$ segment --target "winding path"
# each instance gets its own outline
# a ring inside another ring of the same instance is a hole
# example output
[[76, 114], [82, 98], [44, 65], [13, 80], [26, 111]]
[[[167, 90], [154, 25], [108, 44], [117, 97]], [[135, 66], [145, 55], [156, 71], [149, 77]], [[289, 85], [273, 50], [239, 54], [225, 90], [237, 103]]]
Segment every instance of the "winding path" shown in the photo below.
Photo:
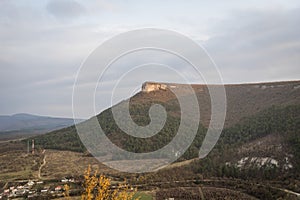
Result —
[[8, 183], [9, 182], [6, 182], [2, 189], [5, 189], [7, 187]]
[[44, 155], [43, 162], [40, 166], [38, 172], [38, 178], [41, 179], [41, 172], [42, 168], [46, 165], [46, 155]]
[[290, 190], [281, 188], [276, 188], [284, 192], [297, 196], [299, 198], [300, 197], [300, 193], [295, 192]]

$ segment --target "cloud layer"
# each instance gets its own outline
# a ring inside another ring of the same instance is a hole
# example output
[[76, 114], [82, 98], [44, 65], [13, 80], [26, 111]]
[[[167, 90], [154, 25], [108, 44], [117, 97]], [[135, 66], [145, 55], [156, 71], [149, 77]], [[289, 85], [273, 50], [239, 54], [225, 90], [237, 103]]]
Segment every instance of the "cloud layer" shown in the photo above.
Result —
[[[0, 5], [0, 78], [1, 97], [0, 114], [23, 112], [57, 116], [72, 116], [72, 89], [77, 71], [84, 59], [99, 45], [104, 41], [119, 33], [139, 28], [152, 27], [171, 29], [183, 33], [205, 47], [218, 66], [223, 77], [225, 83], [255, 82], [299, 79], [300, 47], [300, 5], [299, 1], [287, 1], [275, 0], [270, 6], [270, 1], [252, 1], [248, 3], [242, 3], [238, 1], [228, 1], [224, 2], [216, 1], [207, 2], [193, 1], [186, 3], [179, 1], [152, 1], [148, 2], [118, 1], [93, 1], [55, 0], [27, 1], [1, 0]], [[135, 62], [149, 61], [149, 54], [147, 58], [142, 56], [130, 57], [123, 61], [122, 67], [129, 69]], [[175, 59], [169, 59], [162, 55], [155, 55], [156, 60], [165, 59], [173, 66], [180, 65]], [[107, 91], [97, 91], [97, 96], [103, 98], [110, 98]], [[96, 108], [98, 112], [104, 109], [108, 105], [99, 103]], [[127, 94], [130, 95], [136, 87], [131, 84]], [[155, 80], [155, 73], [149, 75], [148, 80]], [[167, 75], [159, 79], [169, 80]], [[182, 70], [186, 69], [182, 64]]]

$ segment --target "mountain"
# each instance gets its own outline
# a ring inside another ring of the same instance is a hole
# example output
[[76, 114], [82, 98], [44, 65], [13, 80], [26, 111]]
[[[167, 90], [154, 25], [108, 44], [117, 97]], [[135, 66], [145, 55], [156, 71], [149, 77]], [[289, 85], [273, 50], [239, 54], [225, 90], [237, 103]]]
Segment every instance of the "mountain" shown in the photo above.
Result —
[[[6, 115], [0, 115], [0, 140], [9, 139], [36, 134], [40, 134], [59, 129], [70, 126], [74, 124], [74, 120], [71, 118], [62, 118], [52, 117], [40, 116], [29, 114], [23, 113], [15, 114], [10, 116]], [[76, 123], [84, 121], [80, 119], [75, 121]]]
[[[198, 153], [206, 134], [210, 118], [210, 104], [209, 91], [205, 85], [192, 85], [199, 102], [201, 117], [197, 134], [187, 151], [179, 157], [176, 163], [152, 173], [141, 174], [139, 179], [147, 183], [163, 182], [176, 185], [181, 180], [187, 184], [185, 181], [198, 180], [191, 185], [197, 184], [230, 189], [244, 192], [259, 199], [297, 199], [288, 195], [300, 193], [300, 85], [300, 81], [283, 82], [225, 85], [227, 100], [227, 112], [224, 129], [214, 149], [204, 159], [198, 159]], [[93, 121], [98, 120], [107, 137], [115, 144], [125, 150], [138, 153], [151, 152], [167, 145], [175, 136], [179, 127], [181, 116], [179, 103], [177, 98], [168, 88], [176, 88], [179, 92], [179, 99], [188, 100], [190, 96], [186, 89], [187, 85], [164, 83], [144, 83], [141, 91], [129, 99], [125, 100], [114, 106], [114, 108], [122, 107], [129, 103], [129, 110], [131, 117], [136, 124], [143, 126], [150, 124], [149, 110], [152, 104], [160, 104], [166, 109], [167, 119], [162, 129], [154, 136], [147, 138], [141, 138], [130, 136], [122, 131], [113, 118], [112, 108], [108, 108], [96, 116], [78, 125], [90, 128]], [[74, 125], [39, 136], [34, 137], [36, 145], [44, 148], [87, 152], [78, 135]], [[96, 156], [109, 158], [112, 163], [125, 162], [129, 159], [140, 159], [136, 157], [127, 157], [121, 154], [106, 154]], [[160, 154], [157, 159], [165, 158], [164, 154]], [[212, 87], [221, 87], [217, 84]], [[101, 148], [106, 147], [100, 144]], [[127, 167], [132, 168], [132, 164]]]
[[[122, 106], [129, 101], [130, 105], [130, 113], [133, 120], [139, 125], [145, 125], [149, 124], [150, 120], [148, 113], [150, 106], [154, 104], [160, 104], [166, 108], [167, 114], [167, 119], [164, 128], [154, 137], [147, 138], [143, 139], [129, 136], [122, 131], [115, 123], [112, 114], [111, 108], [104, 111], [97, 116], [97, 118], [103, 129], [112, 142], [130, 151], [139, 152], [148, 152], [160, 148], [172, 139], [178, 128], [180, 120], [180, 107], [176, 96], [171, 92], [170, 87], [177, 89], [183, 98], [189, 98], [186, 88], [186, 85], [165, 83], [154, 83], [148, 82], [142, 85], [142, 91], [138, 93], [129, 99], [119, 103], [115, 106]], [[225, 85], [227, 100], [227, 112], [225, 122], [225, 129], [232, 127], [240, 122], [244, 119], [254, 116], [274, 106], [281, 107], [300, 104], [300, 81], [291, 81], [289, 82], [257, 83], [253, 84], [237, 84]], [[81, 151], [85, 150], [79, 139], [74, 126], [61, 129], [36, 138], [37, 143], [46, 148], [54, 148]], [[198, 131], [198, 136], [195, 141], [197, 149], [201, 144], [205, 133], [210, 121], [211, 109], [209, 92], [207, 86], [203, 85], [192, 85], [198, 99], [201, 114], [200, 127]], [[83, 123], [88, 124], [93, 118]], [[217, 85], [213, 87], [221, 87]]]

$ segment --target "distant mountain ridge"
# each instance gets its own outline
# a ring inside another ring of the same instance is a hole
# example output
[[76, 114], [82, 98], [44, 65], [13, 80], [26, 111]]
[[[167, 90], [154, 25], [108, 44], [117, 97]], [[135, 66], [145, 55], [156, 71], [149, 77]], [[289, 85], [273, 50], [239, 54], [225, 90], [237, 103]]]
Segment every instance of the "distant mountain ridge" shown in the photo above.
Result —
[[[66, 127], [70, 126], [74, 124], [74, 119], [70, 118], [63, 118], [55, 117], [41, 116], [24, 113], [17, 113], [19, 114], [9, 115], [0, 115], [0, 139], [6, 138], [10, 138], [17, 135], [20, 136], [25, 135], [40, 134], [48, 132]], [[80, 119], [76, 119], [75, 122], [78, 123], [84, 120]]]

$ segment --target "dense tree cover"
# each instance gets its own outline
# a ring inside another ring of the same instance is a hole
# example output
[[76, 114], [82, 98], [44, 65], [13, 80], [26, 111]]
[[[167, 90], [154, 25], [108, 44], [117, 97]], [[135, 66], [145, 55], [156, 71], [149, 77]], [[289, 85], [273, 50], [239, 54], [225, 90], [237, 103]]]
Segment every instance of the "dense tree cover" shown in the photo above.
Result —
[[227, 145], [244, 143], [270, 134], [285, 134], [288, 132], [297, 133], [300, 129], [300, 106], [296, 105], [294, 106], [289, 106], [283, 107], [273, 106], [265, 110], [260, 112], [254, 116], [247, 118], [243, 119], [240, 123], [229, 128], [224, 130], [222, 134], [222, 145], [227, 144]]
[[[117, 125], [114, 120], [113, 115], [111, 109], [109, 109], [100, 114], [98, 118], [100, 125], [111, 141], [120, 146], [128, 151], [139, 153], [144, 152], [150, 152], [161, 148], [165, 145], [169, 143], [176, 133], [180, 123], [180, 119], [169, 115], [167, 117], [166, 123], [163, 128], [159, 133], [154, 136], [144, 139], [131, 136], [123, 132]], [[130, 106], [130, 113], [134, 122], [141, 126], [145, 126], [150, 123], [150, 119], [148, 115], [148, 111], [152, 104], [148, 103], [149, 104], [134, 104]]]
[[[172, 169], [158, 172], [158, 174], [148, 175], [145, 179], [146, 182], [168, 180], [173, 178], [177, 179], [189, 180], [200, 175], [205, 178], [216, 177], [229, 178], [233, 178], [256, 181], [263, 180], [279, 180], [284, 183], [286, 188], [299, 192], [293, 181], [300, 177], [300, 137], [299, 133], [300, 127], [300, 105], [291, 105], [289, 106], [273, 106], [250, 117], [242, 119], [239, 123], [223, 130], [221, 137], [212, 152], [206, 158], [199, 160], [195, 160], [180, 171], [176, 172]], [[166, 123], [163, 129], [156, 135], [152, 137], [144, 139], [132, 137], [122, 132], [114, 122], [111, 110], [109, 109], [101, 113], [98, 117], [99, 122], [109, 138], [116, 144], [129, 151], [136, 152], [149, 152], [160, 148], [169, 143], [176, 133], [180, 122], [180, 116], [173, 112], [177, 107], [176, 102], [167, 102], [162, 106], [165, 106], [168, 114]], [[285, 145], [284, 152], [294, 155], [292, 161], [293, 169], [284, 171], [274, 166], [253, 167], [241, 169], [234, 165], [228, 165], [226, 161], [234, 159], [237, 155], [237, 149], [243, 145], [255, 140], [262, 138], [269, 135], [278, 135], [283, 136]], [[85, 151], [84, 147], [81, 143], [77, 134], [74, 126], [41, 136], [35, 138], [36, 144], [46, 148], [77, 151]], [[150, 102], [143, 104], [133, 104], [130, 108], [130, 112], [133, 119], [138, 125], [147, 125], [150, 121], [148, 114], [149, 109], [152, 104], [157, 102]], [[179, 160], [184, 160], [198, 157], [199, 150], [206, 132], [206, 128], [200, 126], [193, 143], [190, 147]], [[247, 186], [247, 193], [260, 197], [264, 195], [265, 199], [272, 199], [275, 195], [279, 196], [282, 194], [271, 193], [257, 185]], [[179, 177], [173, 176], [177, 173]], [[189, 173], [181, 173], [184, 171]]]
[[[211, 155], [220, 155], [223, 151], [230, 155], [234, 148], [245, 143], [270, 134], [286, 134], [286, 140], [298, 159], [300, 157], [299, 152], [300, 146], [298, 130], [300, 130], [300, 118], [299, 116], [300, 106], [295, 106], [277, 107], [273, 106], [268, 109], [260, 112], [254, 116], [244, 119], [239, 123], [233, 126], [223, 130], [220, 140]], [[144, 152], [150, 152], [161, 148], [169, 143], [173, 138], [177, 132], [180, 122], [180, 116], [175, 115], [173, 111], [179, 109], [178, 102], [170, 101], [163, 104], [168, 114], [166, 123], [161, 131], [154, 136], [147, 138], [139, 138], [131, 136], [123, 132], [116, 124], [113, 118], [111, 109], [107, 109], [98, 116], [99, 123], [111, 141], [126, 150], [139, 153]], [[52, 132], [41, 136], [35, 137], [36, 144], [44, 148], [49, 148], [62, 150], [81, 151], [86, 151], [77, 134], [74, 126]], [[148, 115], [149, 109], [154, 103], [162, 103], [160, 102], [148, 102], [146, 103], [135, 103], [130, 105], [130, 113], [135, 123], [142, 126], [149, 124], [150, 120]], [[189, 148], [179, 160], [195, 158], [198, 156], [198, 152], [206, 133], [206, 128], [200, 125], [196, 136], [192, 144]], [[206, 162], [209, 163], [218, 158], [210, 156]], [[223, 171], [234, 171], [234, 169], [227, 169], [222, 165]]]
[[[177, 113], [180, 109], [177, 101], [172, 100], [164, 103], [160, 102], [150, 101], [143, 103], [134, 103], [130, 104], [130, 113], [132, 118], [135, 123], [141, 126], [149, 125], [150, 119], [148, 114], [150, 107], [154, 104], [158, 103], [165, 107], [167, 114], [167, 119], [165, 124], [161, 131], [154, 136], [147, 138], [139, 138], [131, 136], [123, 132], [117, 125], [114, 120], [111, 109], [107, 109], [97, 116], [99, 123], [104, 131], [111, 141], [122, 148], [132, 152], [142, 153], [143, 152], [150, 152], [161, 148], [169, 143], [173, 138], [177, 132], [180, 122], [180, 117]], [[66, 128], [40, 136], [34, 137], [36, 145], [45, 148], [76, 151], [86, 151], [80, 140], [76, 132], [75, 126]], [[192, 158], [197, 156], [197, 148], [199, 148], [203, 140], [206, 129], [201, 125], [200, 125], [197, 136], [194, 140], [192, 147], [186, 152], [184, 158]]]
[[[167, 119], [165, 124], [161, 131], [154, 136], [147, 138], [139, 138], [131, 136], [125, 133], [115, 124], [111, 110], [108, 110], [100, 114], [100, 116], [98, 117], [100, 125], [107, 134], [111, 141], [120, 146], [128, 151], [140, 153], [145, 152], [151, 152], [159, 149], [163, 147], [169, 143], [173, 138], [176, 134], [180, 125], [180, 117], [171, 112], [178, 109], [176, 109], [177, 104], [173, 101], [164, 104], [162, 105], [166, 108], [167, 114]], [[149, 125], [150, 119], [148, 115], [148, 112], [151, 106], [152, 105], [159, 102], [153, 102], [145, 104], [134, 104], [130, 106], [130, 113], [135, 123], [141, 126]], [[192, 146], [184, 155], [184, 158], [187, 159], [193, 158], [197, 156], [197, 150], [200, 146], [205, 135], [206, 129], [201, 125], [200, 125]]]
[[[247, 179], [252, 178], [257, 178], [266, 180], [271, 179], [279, 179], [287, 176], [292, 173], [295, 177], [299, 175], [300, 158], [299, 154], [300, 150], [300, 106], [296, 106], [276, 107], [272, 107], [257, 114], [257, 115], [244, 119], [238, 124], [224, 130], [218, 143], [209, 156], [204, 159], [197, 161], [196, 160], [192, 166], [195, 173], [200, 173], [206, 176], [217, 176]], [[278, 134], [285, 137], [283, 141], [288, 148], [282, 150], [294, 155], [292, 162], [294, 167], [288, 171], [283, 171], [275, 166], [266, 166], [241, 169], [234, 165], [230, 165], [226, 163], [226, 160], [232, 160], [237, 154], [237, 148], [246, 143], [270, 134]]]
[[[65, 128], [52, 132], [39, 136], [32, 138], [28, 138], [30, 142], [34, 138], [35, 142], [36, 148], [51, 149], [64, 150], [68, 150], [72, 151], [81, 152], [85, 151], [84, 145], [81, 142], [77, 133], [76, 132], [75, 126], [70, 126], [72, 127]], [[24, 140], [25, 143], [28, 140]]]

